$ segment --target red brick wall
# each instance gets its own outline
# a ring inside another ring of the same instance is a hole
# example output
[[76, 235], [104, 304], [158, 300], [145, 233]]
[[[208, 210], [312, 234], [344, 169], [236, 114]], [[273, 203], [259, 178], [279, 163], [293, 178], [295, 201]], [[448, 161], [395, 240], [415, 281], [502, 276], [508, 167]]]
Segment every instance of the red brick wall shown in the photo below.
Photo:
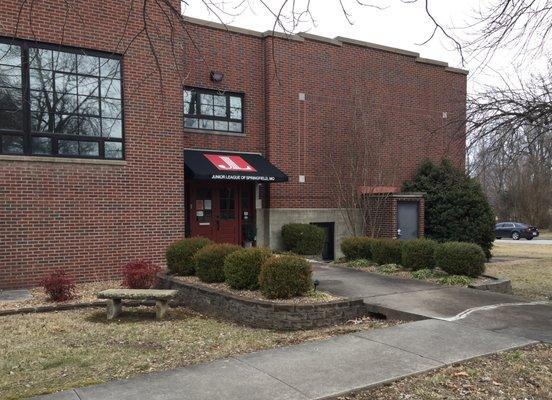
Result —
[[[366, 134], [375, 136], [382, 133], [386, 140], [373, 153], [383, 154], [373, 172], [383, 171], [387, 174], [378, 181], [372, 180], [368, 185], [401, 186], [404, 181], [413, 176], [422, 159], [429, 158], [439, 162], [442, 157], [450, 157], [457, 167], [464, 169], [464, 132], [458, 132], [457, 124], [449, 124], [465, 115], [466, 76], [446, 71], [444, 67], [420, 63], [413, 57], [347, 44], [340, 46], [308, 40], [302, 42], [277, 39], [274, 47], [269, 38], [266, 42], [267, 59], [271, 60], [273, 51], [276, 62], [267, 64], [269, 75], [267, 116], [270, 159], [290, 176], [290, 182], [271, 186], [271, 207], [336, 207], [335, 186], [331, 184], [335, 175], [329, 166], [330, 154], [340, 163], [347, 163], [351, 154], [357, 151], [348, 140], [351, 135]], [[298, 100], [299, 92], [307, 94], [305, 103]], [[297, 177], [306, 174], [306, 183], [300, 184]], [[448, 119], [443, 120], [443, 112], [447, 112]]]
[[[35, 285], [45, 273], [61, 266], [80, 280], [118, 275], [122, 265], [130, 259], [147, 257], [162, 262], [165, 245], [184, 235], [183, 205], [182, 114], [180, 79], [171, 69], [171, 48], [159, 38], [154, 43], [164, 65], [163, 76], [165, 92], [162, 96], [154, 62], [146, 40], [142, 35], [136, 40], [123, 60], [126, 166], [8, 161], [0, 161], [0, 288], [28, 286]], [[111, 0], [93, 0], [71, 3], [75, 8], [67, 13], [67, 21], [64, 33], [62, 28], [66, 12], [66, 2], [47, 0], [38, 2], [27, 2], [22, 10], [17, 37], [106, 51], [120, 53], [139, 29], [141, 8], [136, 1], [126, 35], [123, 34], [129, 1]], [[0, 35], [10, 37], [14, 35], [19, 7], [22, 2], [18, 0], [3, 0], [0, 4]], [[30, 4], [34, 6], [32, 30], [29, 24]], [[178, 100], [162, 102], [163, 97]], [[155, 11], [151, 18], [160, 18]], [[122, 44], [116, 46], [123, 35]]]

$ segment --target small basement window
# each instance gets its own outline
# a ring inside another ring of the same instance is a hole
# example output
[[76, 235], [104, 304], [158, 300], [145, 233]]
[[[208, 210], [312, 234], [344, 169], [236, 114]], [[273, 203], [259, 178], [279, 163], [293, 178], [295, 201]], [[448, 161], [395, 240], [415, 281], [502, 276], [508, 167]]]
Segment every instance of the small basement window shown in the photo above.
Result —
[[184, 125], [185, 129], [192, 129], [233, 133], [244, 133], [243, 94], [218, 91], [188, 87], [184, 89]]

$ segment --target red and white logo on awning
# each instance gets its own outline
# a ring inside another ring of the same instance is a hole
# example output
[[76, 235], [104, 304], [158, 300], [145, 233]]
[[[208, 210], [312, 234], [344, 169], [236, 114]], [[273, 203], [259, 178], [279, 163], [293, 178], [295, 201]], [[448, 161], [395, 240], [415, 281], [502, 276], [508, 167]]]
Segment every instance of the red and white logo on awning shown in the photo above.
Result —
[[232, 156], [228, 155], [204, 154], [205, 157], [218, 169], [224, 171], [249, 172], [256, 172], [256, 169], [254, 168], [241, 157], [233, 155]]

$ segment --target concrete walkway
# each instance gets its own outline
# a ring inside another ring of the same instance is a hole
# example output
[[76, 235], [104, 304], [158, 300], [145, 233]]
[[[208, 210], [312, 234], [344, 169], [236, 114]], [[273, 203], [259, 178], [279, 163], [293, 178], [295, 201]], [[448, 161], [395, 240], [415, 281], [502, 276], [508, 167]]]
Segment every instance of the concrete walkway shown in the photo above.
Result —
[[314, 276], [320, 280], [322, 290], [349, 297], [362, 297], [373, 311], [415, 321], [384, 329], [379, 329], [245, 355], [165, 372], [142, 375], [131, 379], [75, 389], [39, 398], [50, 400], [156, 400], [251, 399], [262, 400], [321, 399], [331, 397], [472, 358], [534, 343], [538, 340], [552, 342], [552, 307], [549, 303], [535, 304], [511, 296], [468, 289], [440, 286], [424, 282], [400, 279], [317, 263]]
[[455, 323], [436, 320], [424, 320], [387, 328], [334, 337], [326, 340], [312, 342], [260, 352], [170, 371], [143, 375], [127, 380], [76, 389], [39, 398], [51, 400], [128, 400], [132, 399], [163, 400], [205, 400], [242, 400], [246, 399], [265, 400], [299, 400], [327, 398], [413, 374], [435, 369], [458, 361], [534, 343], [530, 340], [496, 333]]
[[417, 320], [429, 318], [448, 320], [452, 320], [458, 323], [492, 331], [507, 333], [531, 339], [552, 343], [552, 302], [531, 302], [514, 296], [466, 288], [448, 287], [420, 281], [385, 276], [348, 268], [317, 264], [315, 268], [315, 275], [321, 282], [320, 289], [342, 296], [362, 298], [373, 312], [379, 312], [393, 318], [408, 320]]

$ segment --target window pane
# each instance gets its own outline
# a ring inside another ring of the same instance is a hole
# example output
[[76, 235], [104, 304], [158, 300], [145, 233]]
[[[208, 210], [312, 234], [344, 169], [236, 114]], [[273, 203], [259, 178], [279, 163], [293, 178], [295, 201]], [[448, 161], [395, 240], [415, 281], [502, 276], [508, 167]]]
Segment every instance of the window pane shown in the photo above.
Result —
[[197, 113], [197, 107], [195, 102], [191, 102], [193, 103], [184, 103], [184, 113], [188, 115], [196, 115]]
[[218, 117], [226, 117], [226, 107], [215, 106], [214, 109], [214, 115]]
[[80, 117], [80, 125], [79, 134], [87, 136], [101, 136], [101, 131], [100, 118], [90, 117]]
[[11, 110], [20, 109], [22, 105], [22, 93], [20, 88], [4, 88], [0, 87], [0, 109]]
[[102, 99], [101, 104], [102, 116], [109, 118], [119, 118], [122, 116], [121, 111], [122, 110], [121, 105], [121, 101], [112, 99]]
[[78, 99], [79, 106], [78, 113], [82, 114], [94, 116], [100, 116], [100, 102], [98, 97], [80, 96], [79, 94]]
[[2, 143], [2, 153], [7, 154], [23, 154], [23, 137], [19, 136], [9, 136], [5, 135], [1, 137]]
[[214, 107], [211, 105], [207, 105], [201, 104], [201, 114], [204, 115], [212, 116], [214, 112]]
[[31, 90], [40, 90], [53, 91], [53, 80], [52, 76], [53, 76], [51, 71], [34, 69], [30, 69], [30, 86]]
[[21, 68], [16, 66], [0, 65], [0, 86], [7, 87], [21, 87]]
[[119, 119], [108, 119], [104, 118], [102, 121], [102, 136], [108, 138], [122, 138], [122, 121]]
[[63, 52], [59, 51], [52, 51], [53, 65], [53, 70], [60, 71], [76, 73], [76, 55], [72, 53]]
[[65, 114], [76, 114], [78, 111], [78, 96], [74, 94], [58, 94], [56, 93], [54, 97], [54, 103], [53, 108], [56, 113]]
[[120, 77], [120, 61], [111, 59], [100, 58], [100, 73], [102, 77], [116, 78], [119, 79]]
[[78, 120], [77, 116], [71, 115], [66, 115], [56, 114], [55, 119], [55, 133], [63, 133], [75, 135], [78, 134]]
[[52, 69], [52, 51], [43, 49], [29, 49], [30, 64], [32, 68]]
[[185, 127], [190, 128], [197, 128], [199, 127], [198, 123], [198, 119], [194, 118], [185, 118]]
[[216, 95], [214, 97], [214, 105], [217, 106], [221, 106], [226, 107], [226, 96]]
[[46, 112], [31, 112], [31, 130], [34, 132], [52, 132], [54, 125], [54, 121], [50, 119], [50, 115]]
[[234, 122], [230, 122], [229, 125], [229, 130], [233, 132], [242, 132], [242, 124], [240, 123]]
[[52, 94], [47, 92], [39, 91], [31, 91], [30, 95], [31, 105], [31, 111], [42, 112], [47, 112], [53, 105], [52, 98]]
[[0, 129], [13, 130], [22, 130], [22, 112], [19, 110], [0, 110]]
[[77, 71], [79, 74], [90, 75], [99, 75], [99, 58], [97, 57], [78, 54], [77, 57]]
[[99, 143], [97, 142], [88, 142], [80, 141], [79, 144], [79, 154], [82, 156], [98, 156], [99, 154]]
[[55, 90], [60, 93], [66, 93], [77, 94], [77, 77], [74, 75], [54, 72], [55, 84]]
[[123, 147], [121, 142], [105, 142], [105, 158], [122, 159], [123, 157]]
[[19, 46], [10, 44], [6, 44], [0, 43], [0, 64], [16, 66], [21, 66], [21, 50]]
[[121, 85], [119, 80], [113, 79], [102, 79], [101, 84], [101, 96], [104, 97], [119, 99], [121, 98]]
[[213, 121], [211, 120], [207, 120], [201, 119], [200, 118], [199, 123], [201, 129], [205, 129], [212, 130], [213, 128]]
[[228, 122], [226, 121], [215, 121], [214, 124], [214, 128], [215, 130], [228, 131]]
[[52, 154], [52, 145], [51, 140], [50, 138], [38, 137], [33, 137], [32, 140], [32, 153], [35, 154], [44, 155], [48, 155]]
[[230, 107], [238, 108], [242, 108], [242, 101], [241, 97], [238, 97], [230, 96]]
[[79, 77], [78, 82], [78, 91], [79, 95], [86, 95], [99, 96], [99, 82], [98, 78], [88, 77]]
[[79, 148], [78, 141], [66, 140], [59, 140], [58, 145], [58, 151], [60, 155], [79, 155]]
[[241, 108], [230, 108], [230, 118], [233, 119], [241, 119], [242, 117], [242, 115]]
[[186, 103], [190, 103], [192, 99], [192, 91], [185, 90], [184, 93], [184, 102]]
[[200, 101], [201, 105], [213, 105], [214, 103], [213, 95], [209, 94], [201, 93], [200, 96]]

